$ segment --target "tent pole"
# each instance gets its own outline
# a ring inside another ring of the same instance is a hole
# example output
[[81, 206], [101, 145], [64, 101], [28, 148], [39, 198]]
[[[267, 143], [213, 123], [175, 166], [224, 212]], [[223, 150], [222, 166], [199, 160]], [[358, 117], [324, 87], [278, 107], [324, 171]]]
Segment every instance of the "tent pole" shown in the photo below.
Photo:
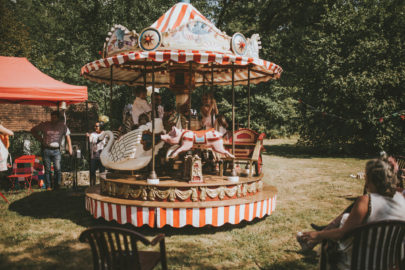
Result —
[[[232, 61], [232, 154], [235, 155], [235, 90], [234, 86], [235, 74], [234, 64]], [[237, 176], [237, 174], [235, 168], [235, 158], [233, 158], [232, 163], [232, 176]]]
[[152, 111], [151, 115], [152, 121], [152, 169], [148, 178], [148, 179], [155, 180], [157, 179], [157, 175], [155, 171], [155, 72], [154, 62], [152, 60], [152, 96], [151, 94]]
[[[85, 145], [88, 154], [87, 157], [90, 165], [91, 157], [91, 152], [89, 140], [85, 135], [86, 143]], [[86, 132], [90, 131], [89, 121], [88, 110], [88, 102], [86, 99], [85, 103], [86, 109]], [[90, 180], [90, 185], [92, 184]], [[98, 122], [98, 119], [97, 120]]]
[[250, 65], [248, 65], [248, 129], [250, 129], [250, 124], [251, 108], [251, 102], [250, 95], [251, 97], [250, 80]]

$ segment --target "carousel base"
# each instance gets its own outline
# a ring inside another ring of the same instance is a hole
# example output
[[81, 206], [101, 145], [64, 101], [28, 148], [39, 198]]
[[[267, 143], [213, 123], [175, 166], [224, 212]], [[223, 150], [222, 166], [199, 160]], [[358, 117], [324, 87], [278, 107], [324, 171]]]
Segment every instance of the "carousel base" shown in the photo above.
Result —
[[[95, 218], [103, 218], [108, 221], [115, 221], [120, 224], [130, 223], [134, 226], [139, 227], [146, 225], [153, 228], [161, 228], [167, 225], [175, 228], [179, 228], [189, 225], [196, 227], [203, 227], [207, 225], [218, 227], [227, 223], [236, 225], [243, 221], [251, 221], [256, 218], [263, 218], [272, 213], [276, 208], [277, 189], [273, 186], [267, 186], [260, 183], [262, 176], [254, 178], [242, 178], [240, 183], [235, 184], [228, 181], [221, 180], [216, 177], [201, 184], [190, 184], [179, 181], [160, 181], [160, 184], [151, 186], [145, 181], [133, 181], [127, 177], [122, 177], [106, 179], [104, 183], [100, 186], [89, 187], [86, 191], [85, 204], [86, 209]], [[177, 198], [167, 199], [152, 199], [148, 197], [130, 197], [127, 192], [125, 196], [119, 196], [118, 190], [123, 188], [133, 190], [128, 193], [142, 193], [139, 188], [160, 193], [172, 188], [176, 194], [189, 185], [194, 190], [202, 190], [213, 197], [206, 196], [202, 201], [201, 192], [198, 191], [198, 198], [181, 200]], [[208, 190], [217, 192], [218, 194], [209, 193]], [[219, 199], [222, 190], [224, 195]], [[237, 195], [237, 189], [242, 192]]]

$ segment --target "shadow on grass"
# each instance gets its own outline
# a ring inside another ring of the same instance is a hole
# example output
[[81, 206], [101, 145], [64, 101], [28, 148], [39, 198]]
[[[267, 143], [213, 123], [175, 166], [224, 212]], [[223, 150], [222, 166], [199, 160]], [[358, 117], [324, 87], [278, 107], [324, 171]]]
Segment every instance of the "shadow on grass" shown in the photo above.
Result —
[[[11, 270], [16, 269], [69, 269], [92, 269], [91, 250], [84, 245], [78, 248], [77, 246], [78, 240], [66, 240], [61, 242], [56, 246], [50, 246], [44, 245], [45, 238], [44, 241], [30, 245], [23, 250], [20, 248], [16, 251], [5, 254], [0, 254], [0, 269], [7, 269]], [[52, 242], [52, 239], [48, 240]]]
[[40, 191], [34, 192], [25, 197], [13, 202], [9, 206], [9, 210], [16, 212], [21, 215], [40, 219], [49, 218], [58, 218], [70, 220], [79, 225], [86, 227], [94, 225], [94, 220], [85, 209], [84, 192], [84, 188], [82, 188], [77, 191], [63, 189], [55, 191]]
[[[264, 221], [265, 217], [261, 219], [257, 218], [249, 222], [247, 221], [242, 221], [241, 223], [234, 225], [228, 223], [218, 227], [207, 225], [201, 228], [196, 228], [190, 225], [185, 226], [181, 228], [174, 228], [167, 225], [162, 228], [152, 228], [146, 225], [138, 228], [130, 224], [126, 224], [124, 225], [126, 228], [134, 230], [146, 236], [153, 236], [159, 233], [163, 233], [167, 236], [182, 235], [193, 235], [214, 234], [219, 232], [223, 232], [230, 231], [236, 229], [241, 229], [247, 226], [256, 224]], [[115, 222], [109, 222], [111, 223], [115, 223], [115, 225], [122, 226]]]

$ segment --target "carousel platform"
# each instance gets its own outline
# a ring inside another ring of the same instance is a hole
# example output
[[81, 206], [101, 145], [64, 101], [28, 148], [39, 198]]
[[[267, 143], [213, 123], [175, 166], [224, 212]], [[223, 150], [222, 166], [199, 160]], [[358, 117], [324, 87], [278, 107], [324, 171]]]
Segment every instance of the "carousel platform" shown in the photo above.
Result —
[[276, 208], [277, 189], [273, 186], [264, 185], [262, 180], [263, 175], [252, 177], [241, 177], [238, 183], [230, 182], [224, 177], [212, 175], [204, 175], [204, 183], [190, 183], [184, 180], [168, 176], [160, 177], [160, 183], [152, 186], [145, 181], [145, 177], [138, 175], [110, 174], [103, 178], [98, 186], [90, 187], [86, 190], [85, 207], [95, 218], [103, 218], [108, 221], [114, 220], [120, 224], [129, 223], [138, 227], [145, 225], [155, 228], [161, 228], [167, 225], [178, 228], [188, 225], [196, 227], [202, 227], [209, 225], [217, 227], [227, 223], [237, 224], [243, 221], [251, 221], [256, 218], [263, 218], [272, 213]]

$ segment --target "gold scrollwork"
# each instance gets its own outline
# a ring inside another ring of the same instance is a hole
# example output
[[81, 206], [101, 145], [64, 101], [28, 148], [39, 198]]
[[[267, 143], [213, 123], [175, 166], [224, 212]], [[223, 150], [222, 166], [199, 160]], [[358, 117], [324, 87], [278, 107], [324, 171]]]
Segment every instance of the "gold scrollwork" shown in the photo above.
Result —
[[170, 188], [166, 190], [161, 190], [156, 187], [144, 186], [132, 187], [128, 184], [121, 184], [105, 181], [101, 181], [100, 184], [102, 192], [112, 196], [117, 196], [125, 198], [131, 197], [133, 199], [138, 199], [154, 201], [158, 198], [162, 200], [168, 199], [166, 200], [173, 202], [177, 199], [185, 201], [190, 198], [192, 202], [201, 201], [205, 201], [208, 196], [213, 199], [217, 198], [222, 200], [226, 197], [234, 197], [235, 195], [239, 198], [240, 197], [245, 196], [249, 193], [255, 193], [263, 189], [263, 182], [259, 180], [259, 181], [248, 184], [248, 183], [241, 184], [228, 188], [226, 186], [222, 186], [212, 189], [205, 187], [199, 187], [200, 191], [200, 195], [198, 196], [198, 187], [192, 187], [187, 190], [183, 190], [175, 188]]
[[132, 197], [134, 199], [138, 199], [136, 198], [140, 197], [143, 192], [143, 190], [141, 188], [137, 189], [132, 189], [132, 188], [128, 190], [128, 195]]
[[207, 194], [206, 190], [208, 190], [204, 187], [200, 187], [201, 192], [200, 193], [200, 199], [201, 201], [205, 201], [206, 199]]

